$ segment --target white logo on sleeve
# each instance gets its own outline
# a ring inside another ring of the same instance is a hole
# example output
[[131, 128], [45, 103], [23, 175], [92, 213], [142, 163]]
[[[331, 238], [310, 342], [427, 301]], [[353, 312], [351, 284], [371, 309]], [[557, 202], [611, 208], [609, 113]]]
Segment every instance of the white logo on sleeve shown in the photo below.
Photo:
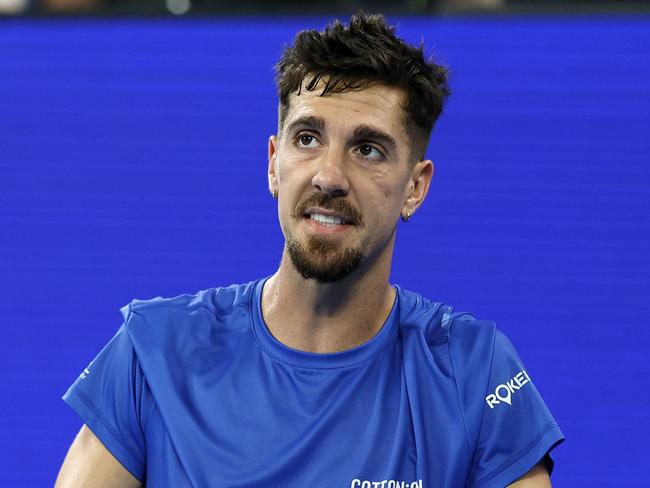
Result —
[[504, 383], [498, 385], [493, 393], [488, 394], [485, 399], [491, 410], [497, 405], [505, 402], [508, 406], [512, 405], [512, 398], [515, 393], [531, 381], [531, 380], [526, 371], [522, 370]]
[[90, 373], [90, 368], [93, 366], [94, 360], [89, 363], [89, 364], [80, 375], [79, 377], [82, 379], [85, 379]]

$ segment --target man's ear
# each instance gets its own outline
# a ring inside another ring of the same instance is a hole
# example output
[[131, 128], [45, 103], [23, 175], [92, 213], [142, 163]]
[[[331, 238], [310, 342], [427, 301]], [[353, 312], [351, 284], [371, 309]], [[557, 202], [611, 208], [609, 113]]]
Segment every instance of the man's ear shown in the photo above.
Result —
[[434, 173], [434, 163], [430, 160], [423, 160], [415, 164], [411, 172], [407, 189], [406, 198], [401, 213], [403, 218], [407, 220], [414, 214], [424, 201], [427, 195], [432, 177]]
[[273, 196], [277, 195], [278, 190], [277, 171], [277, 156], [278, 140], [276, 135], [270, 135], [268, 142], [268, 180], [269, 190]]

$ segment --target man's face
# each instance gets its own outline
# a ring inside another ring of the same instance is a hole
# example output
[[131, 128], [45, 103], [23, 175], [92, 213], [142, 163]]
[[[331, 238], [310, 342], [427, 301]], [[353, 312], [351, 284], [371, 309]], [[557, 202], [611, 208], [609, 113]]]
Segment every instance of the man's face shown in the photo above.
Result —
[[322, 85], [312, 91], [302, 90], [300, 95], [293, 95], [280, 134], [269, 141], [269, 184], [278, 194], [280, 224], [286, 240], [286, 251], [294, 267], [305, 278], [324, 283], [341, 280], [361, 267], [368, 269], [380, 263], [390, 267], [396, 224], [401, 214], [413, 213], [425, 197], [433, 170], [432, 162], [424, 161], [414, 164], [410, 161], [411, 145], [405, 126], [405, 114], [402, 108], [404, 93], [398, 89], [377, 84], [363, 89], [320, 96]]

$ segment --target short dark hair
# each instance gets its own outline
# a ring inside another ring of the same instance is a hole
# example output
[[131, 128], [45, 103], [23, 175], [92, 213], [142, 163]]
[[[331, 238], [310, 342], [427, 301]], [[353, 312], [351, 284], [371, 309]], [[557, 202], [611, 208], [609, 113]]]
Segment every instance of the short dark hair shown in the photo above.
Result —
[[320, 32], [316, 30], [303, 30], [297, 34], [292, 45], [286, 46], [276, 68], [276, 77], [279, 100], [279, 126], [280, 130], [288, 111], [290, 94], [299, 93], [304, 81], [306, 90], [314, 90], [322, 78], [326, 83], [321, 95], [359, 89], [378, 83], [402, 89], [406, 95], [406, 127], [412, 139], [412, 158], [423, 159], [434, 124], [441, 113], [444, 103], [450, 92], [447, 81], [449, 70], [430, 59], [425, 59], [423, 42], [417, 47], [407, 44], [395, 35], [395, 28], [388, 25], [383, 15], [371, 15], [361, 12], [352, 16], [347, 26], [336, 20]]

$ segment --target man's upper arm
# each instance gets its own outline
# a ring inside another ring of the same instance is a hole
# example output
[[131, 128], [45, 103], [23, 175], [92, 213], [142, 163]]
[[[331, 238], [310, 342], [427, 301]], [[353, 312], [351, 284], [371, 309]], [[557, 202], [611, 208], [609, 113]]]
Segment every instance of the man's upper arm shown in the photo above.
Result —
[[55, 483], [55, 488], [75, 488], [81, 486], [92, 486], [98, 488], [138, 488], [142, 486], [139, 480], [120, 464], [85, 424], [84, 424], [72, 444], [67, 454]]
[[545, 462], [540, 462], [526, 474], [513, 483], [507, 486], [510, 488], [550, 488], [552, 487], [549, 475], [544, 463]]
[[[148, 388], [146, 380], [127, 330], [125, 322], [115, 335], [75, 381], [62, 398], [78, 414], [84, 424], [122, 466], [137, 478], [143, 480], [146, 472], [146, 428], [148, 415], [153, 404], [153, 398]], [[87, 440], [84, 435], [80, 440]]]
[[[468, 435], [473, 451], [472, 463], [467, 480], [468, 487], [501, 488], [526, 477], [528, 472], [543, 459], [550, 473], [552, 462], [546, 456], [564, 438], [557, 424], [548, 410], [518, 355], [509, 341], [492, 323], [476, 321], [472, 318], [460, 316], [454, 319], [451, 328], [451, 353], [458, 384], [464, 404], [463, 411], [468, 419]], [[534, 471], [535, 479], [539, 479], [538, 471]]]

